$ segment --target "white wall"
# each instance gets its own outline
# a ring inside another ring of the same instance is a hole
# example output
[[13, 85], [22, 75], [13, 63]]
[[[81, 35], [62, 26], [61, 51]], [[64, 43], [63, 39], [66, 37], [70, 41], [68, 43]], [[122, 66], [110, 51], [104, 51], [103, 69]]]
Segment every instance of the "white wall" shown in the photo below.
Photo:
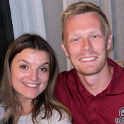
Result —
[[56, 52], [57, 57], [59, 64], [60, 68], [60, 72], [61, 71], [67, 70], [67, 60], [65, 55], [61, 47], [61, 40], [62, 42], [61, 34], [62, 30], [61, 26], [62, 26], [61, 22], [60, 15], [63, 10], [63, 0], [44, 0], [42, 1], [43, 3], [43, 8], [45, 21], [43, 22], [45, 22], [46, 34], [47, 40], [54, 49]]

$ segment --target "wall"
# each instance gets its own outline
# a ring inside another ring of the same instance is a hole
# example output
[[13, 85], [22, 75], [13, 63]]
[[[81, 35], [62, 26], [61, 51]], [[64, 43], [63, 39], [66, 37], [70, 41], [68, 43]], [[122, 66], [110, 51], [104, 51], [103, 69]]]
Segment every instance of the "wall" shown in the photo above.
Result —
[[59, 64], [60, 70], [61, 71], [67, 70], [67, 60], [65, 55], [61, 47], [61, 40], [62, 42], [61, 33], [62, 30], [61, 25], [62, 25], [61, 22], [60, 15], [63, 9], [63, 5], [62, 0], [42, 0], [43, 7], [44, 17], [46, 19], [44, 19], [46, 31], [46, 36], [47, 40], [53, 48], [55, 50]]

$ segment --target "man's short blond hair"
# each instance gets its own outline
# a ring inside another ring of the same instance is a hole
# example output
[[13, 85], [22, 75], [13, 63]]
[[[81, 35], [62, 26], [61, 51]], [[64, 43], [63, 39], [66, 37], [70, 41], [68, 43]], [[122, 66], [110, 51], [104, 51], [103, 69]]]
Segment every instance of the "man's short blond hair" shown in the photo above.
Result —
[[108, 20], [106, 16], [100, 8], [101, 7], [99, 7], [94, 4], [90, 2], [79, 2], [72, 4], [65, 9], [62, 13], [61, 15], [62, 25], [62, 40], [64, 40], [64, 26], [68, 17], [72, 17], [76, 15], [82, 14], [90, 12], [94, 12], [98, 13], [98, 14], [100, 17], [104, 26], [106, 33], [106, 39], [109, 35], [110, 33], [111, 35], [111, 30]]

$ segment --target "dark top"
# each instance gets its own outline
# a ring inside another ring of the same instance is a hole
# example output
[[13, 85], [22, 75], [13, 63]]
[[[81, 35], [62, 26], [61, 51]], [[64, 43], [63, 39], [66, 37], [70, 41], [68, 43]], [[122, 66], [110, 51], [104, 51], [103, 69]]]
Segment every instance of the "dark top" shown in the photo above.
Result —
[[113, 74], [112, 77], [111, 81], [109, 85], [105, 90], [98, 94], [99, 95], [94, 96], [87, 91], [83, 86], [80, 81], [75, 70], [76, 69], [73, 69], [67, 72], [68, 71], [63, 72], [58, 75], [54, 93], [56, 98], [65, 105], [67, 106], [71, 113], [73, 118], [73, 124], [119, 124], [124, 124], [124, 69], [110, 59], [108, 59], [108, 64], [114, 66]]

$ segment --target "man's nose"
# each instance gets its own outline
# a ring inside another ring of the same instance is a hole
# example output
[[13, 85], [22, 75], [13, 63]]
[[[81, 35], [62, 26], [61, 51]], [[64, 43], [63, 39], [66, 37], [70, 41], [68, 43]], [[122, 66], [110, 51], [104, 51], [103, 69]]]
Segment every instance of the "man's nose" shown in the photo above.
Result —
[[85, 52], [90, 52], [92, 49], [92, 45], [91, 41], [87, 38], [84, 38], [82, 41], [82, 50]]

